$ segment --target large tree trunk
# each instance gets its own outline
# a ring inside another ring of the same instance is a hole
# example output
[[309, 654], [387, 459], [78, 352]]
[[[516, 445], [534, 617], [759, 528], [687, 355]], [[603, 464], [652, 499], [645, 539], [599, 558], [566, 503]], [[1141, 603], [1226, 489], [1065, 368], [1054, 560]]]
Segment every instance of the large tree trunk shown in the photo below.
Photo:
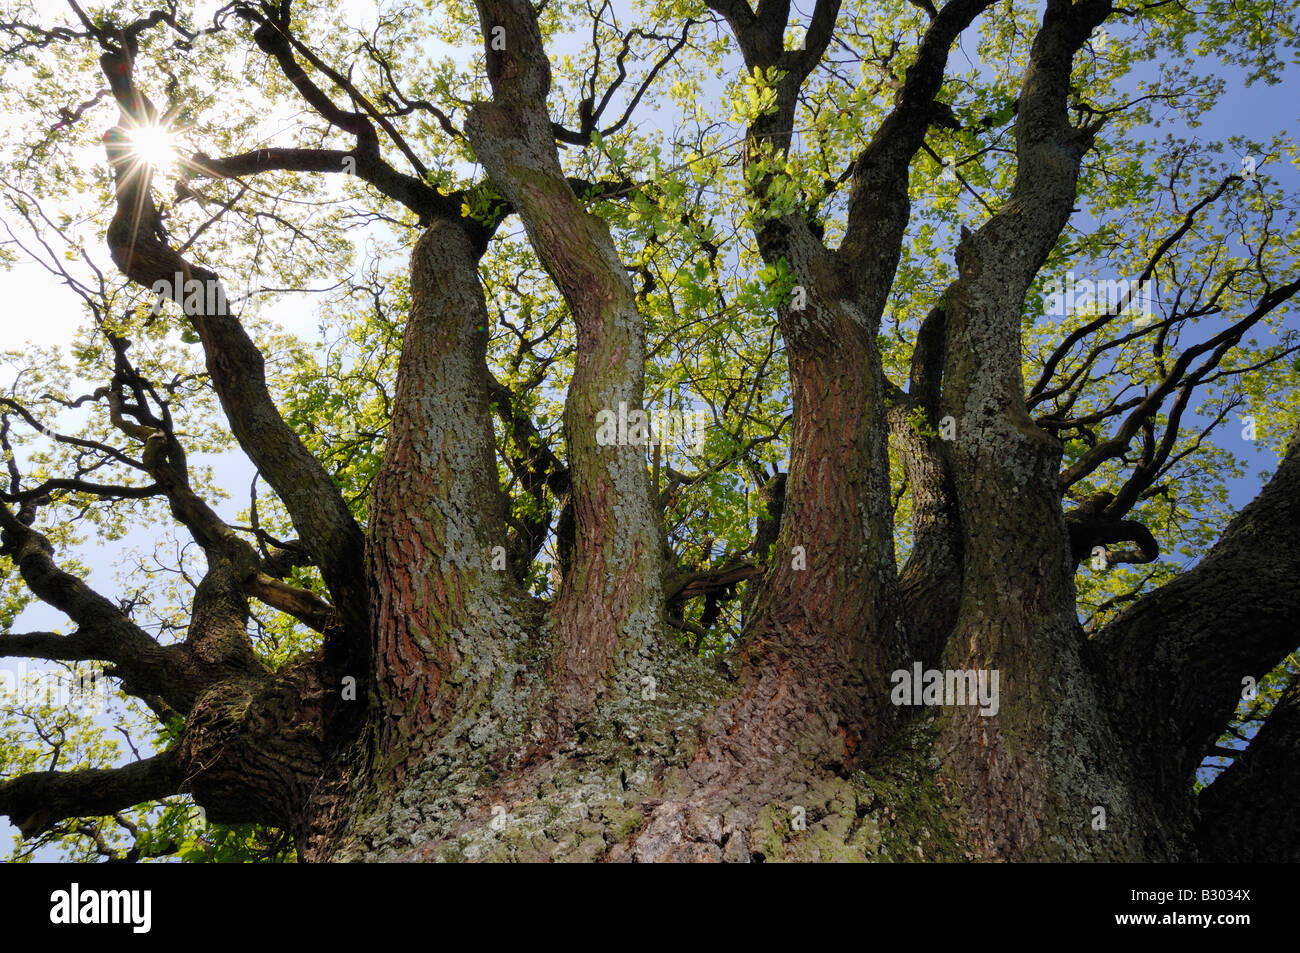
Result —
[[[577, 545], [558, 597], [541, 618], [505, 574], [485, 569], [486, 554], [503, 539], [491, 448], [475, 245], [451, 223], [430, 227], [411, 261], [414, 293], [390, 444], [370, 509], [368, 576], [376, 637], [370, 759], [352, 763], [350, 814], [304, 853], [309, 860], [1167, 859], [1195, 855], [1191, 807], [1165, 815], [1107, 712], [1117, 710], [1075, 615], [1072, 550], [1062, 510], [1059, 444], [1028, 417], [1017, 334], [1026, 289], [1068, 217], [1089, 133], [1066, 122], [1063, 91], [1073, 51], [1109, 8], [1102, 4], [1048, 12], [1024, 81], [1017, 132], [1020, 178], [1005, 208], [958, 247], [959, 277], [923, 325], [909, 395], [888, 394], [875, 341], [907, 215], [906, 168], [920, 132], [897, 129], [933, 97], [948, 42], [983, 6], [958, 4], [937, 26], [890, 122], [860, 160], [845, 247], [831, 254], [797, 216], [765, 225], [757, 235], [765, 258], [791, 266], [804, 307], [779, 313], [790, 362], [794, 423], [782, 519], [773, 557], [752, 601], [742, 642], [725, 672], [678, 649], [663, 623], [661, 544], [641, 447], [600, 447], [594, 438], [597, 412], [640, 406], [645, 326], [605, 225], [585, 210], [561, 174], [545, 104], [550, 78], [534, 15], [519, 0], [482, 0], [483, 35], [504, 26], [510, 48], [488, 51], [494, 100], [474, 106], [467, 132], [574, 314], [579, 356], [565, 411]], [[917, 663], [998, 677], [998, 708], [892, 706], [891, 673]], [[894, 564], [886, 439], [892, 424], [913, 489], [915, 549], [902, 575]], [[771, 66], [781, 54], [776, 18], [735, 21], [750, 66]], [[776, 115], [751, 128], [751, 144], [779, 142], [801, 76], [796, 62]], [[906, 419], [916, 407], [956, 428], [937, 440], [911, 432]]]
[[[351, 831], [333, 857], [699, 859], [883, 857], [1112, 858], [1166, 857], [1173, 851], [1146, 795], [1138, 790], [1083, 658], [1083, 637], [1074, 614], [1073, 568], [1058, 484], [1060, 446], [1030, 422], [1024, 403], [1016, 332], [1025, 289], [1069, 212], [1077, 163], [1088, 141], [1069, 126], [1055, 88], [1066, 81], [1072, 45], [1091, 28], [1086, 18], [1060, 18], [1045, 28], [1025, 89], [1020, 126], [1022, 178], [1009, 208], [960, 248], [961, 277], [936, 312], [927, 360], [945, 384], [917, 397], [956, 419], [956, 441], [904, 448], [910, 472], [923, 483], [914, 588], [930, 591], [923, 620], [905, 617], [894, 562], [885, 447], [887, 410], [875, 335], [892, 267], [889, 249], [864, 279], [849, 280], [801, 222], [787, 219], [759, 233], [766, 258], [790, 262], [807, 307], [780, 315], [790, 358], [795, 420], [781, 532], [727, 686], [694, 661], [659, 652], [653, 693], [634, 680], [607, 678], [622, 624], [607, 606], [635, 608], [641, 596], [618, 599], [617, 574], [603, 584], [606, 548], [640, 532], [645, 462], [629, 454], [636, 480], [589, 469], [587, 434], [596, 410], [639, 396], [640, 376], [619, 375], [626, 392], [599, 386], [599, 370], [631, 356], [640, 368], [639, 326], [622, 272], [601, 229], [578, 207], [560, 175], [543, 103], [549, 81], [533, 19], [515, 3], [482, 3], [484, 34], [503, 22], [517, 51], [489, 63], [495, 91], [511, 105], [479, 105], [471, 129], [481, 157], [517, 209], [574, 312], [586, 361], [575, 377], [566, 419], [578, 498], [579, 564], [557, 606], [556, 707], [575, 729], [533, 761], [523, 738], [498, 729], [479, 741], [492, 757], [465, 752], [450, 772], [443, 753]], [[910, 719], [888, 703], [891, 671], [941, 656], [944, 666], [999, 674], [1001, 707], [993, 718], [970, 705]], [[906, 202], [889, 202], [888, 156], [877, 154], [872, 207], [858, 215], [901, 236]], [[657, 575], [632, 554], [617, 563], [642, 585]], [[601, 513], [616, 492], [630, 522], [619, 530]], [[759, 58], [778, 48], [751, 31], [746, 51]], [[1074, 164], [1048, 166], [1048, 149], [1074, 153]], [[640, 645], [669, 641], [640, 625]], [[607, 351], [618, 328], [631, 330], [623, 346]], [[1106, 830], [1093, 830], [1096, 807], [1106, 811]], [[412, 812], [437, 803], [432, 820]], [[507, 779], [492, 766], [517, 765]]]
[[[504, 390], [485, 364], [490, 321], [478, 268], [496, 225], [463, 217], [460, 202], [385, 164], [370, 117], [338, 109], [296, 60], [287, 20], [261, 20], [254, 37], [311, 105], [359, 141], [354, 152], [226, 159], [228, 170], [256, 160], [325, 168], [347, 155], [367, 182], [419, 213], [422, 231], [410, 254], [411, 294], [385, 452], [361, 519], [273, 405], [259, 351], [224, 301], [188, 314], [236, 438], [282, 500], [331, 599], [291, 586], [195, 494], [168, 414], [154, 414], [117, 338], [112, 422], [142, 446], [141, 463], [207, 557], [184, 643], [162, 647], [118, 607], [57, 566], [50, 541], [32, 527], [36, 504], [0, 509], [2, 545], [33, 592], [80, 627], [71, 635], [5, 636], [6, 651], [111, 662], [125, 689], [185, 726], [174, 748], [122, 771], [31, 774], [0, 784], [0, 808], [30, 834], [62, 819], [187, 791], [218, 821], [272, 823], [290, 831], [304, 860], [1151, 860], [1297, 856], [1300, 825], [1261, 775], [1296, 776], [1300, 695], [1293, 683], [1249, 751], [1197, 804], [1191, 785], [1204, 750], [1233, 713], [1243, 676], [1263, 676], [1293, 647], [1300, 610], [1300, 434], [1273, 479], [1199, 566], [1137, 603], [1089, 641], [1079, 625], [1059, 441], [1031, 418], [1021, 371], [1024, 298], [1074, 209], [1080, 163], [1098, 127], [1072, 125], [1066, 114], [1073, 56], [1112, 9], [1107, 0], [1048, 0], [1017, 100], [1015, 186], [998, 211], [956, 244], [957, 277], [921, 323], [907, 393], [886, 380], [877, 341], [908, 221], [910, 168], [935, 114], [949, 48], [990, 2], [952, 0], [932, 17], [890, 113], [853, 164], [844, 240], [832, 251], [803, 213], [759, 220], [754, 237], [767, 264], [789, 268], [799, 287], [777, 315], [789, 362], [793, 424], [777, 540], [749, 595], [741, 642], [722, 664], [686, 652], [666, 623], [663, 511], [650, 486], [644, 445], [603, 445], [597, 415], [641, 408], [647, 359], [645, 321], [608, 225], [581, 200], [562, 170], [547, 101], [552, 78], [535, 9], [527, 0], [478, 0], [487, 55], [493, 97], [470, 108], [464, 134], [572, 314], [577, 351], [564, 409], [565, 463], [552, 456], [532, 478], [564, 487], [559, 592], [548, 602], [528, 596], [506, 554], [532, 559], [542, 542], [509, 537], [491, 415]], [[839, 4], [818, 2], [804, 50], [783, 49], [789, 5], [717, 1], [751, 70], [779, 70], [774, 111], [748, 129], [748, 170], [787, 149], [800, 88], [829, 44]], [[121, 271], [144, 287], [173, 276], [217, 282], [170, 246], [147, 181], [110, 141], [118, 198], [108, 242]], [[320, 632], [322, 648], [274, 671], [259, 661], [246, 634], [251, 596]], [[919, 668], [979, 674], [994, 702], [898, 704], [896, 676]], [[895, 563], [888, 441], [892, 434], [910, 485], [913, 548], [901, 573]], [[129, 47], [101, 59], [126, 122], [151, 118], [153, 108], [132, 85]], [[529, 420], [499, 407], [511, 439], [536, 435]], [[748, 179], [759, 207], [779, 174], [769, 167]], [[760, 527], [760, 563], [774, 527]], [[939, 434], [912, 427], [917, 410]]]

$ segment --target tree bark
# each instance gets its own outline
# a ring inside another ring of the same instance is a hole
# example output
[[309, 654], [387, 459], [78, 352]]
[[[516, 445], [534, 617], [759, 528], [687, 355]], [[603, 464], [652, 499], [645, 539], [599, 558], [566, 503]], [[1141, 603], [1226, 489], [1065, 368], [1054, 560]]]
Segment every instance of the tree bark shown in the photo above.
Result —
[[482, 702], [504, 664], [526, 637], [515, 617], [522, 599], [512, 576], [499, 567], [507, 545], [496, 466], [485, 358], [488, 316], [477, 268], [481, 252], [462, 227], [439, 221], [423, 233], [411, 254], [411, 307], [406, 326], [392, 418], [384, 458], [372, 492], [367, 533], [367, 575], [373, 607], [378, 746], [382, 761], [401, 773], [409, 761], [418, 760], [454, 716]]
[[[1059, 440], [1031, 418], [1021, 368], [1025, 293], [1070, 220], [1082, 160], [1100, 126], [1069, 122], [1071, 65], [1090, 34], [1112, 11], [1110, 0], [1048, 0], [1016, 103], [1016, 184], [999, 209], [956, 245], [957, 277], [920, 324], [907, 392], [887, 380], [877, 340], [908, 225], [912, 162], [938, 117], [948, 52], [988, 0], [951, 0], [932, 14], [891, 111], [850, 166], [845, 238], [833, 251], [805, 212], [756, 219], [755, 240], [766, 264], [792, 272], [797, 288], [776, 315], [789, 363], [793, 420], [788, 469], [764, 487], [778, 511], [757, 527], [753, 560], [665, 580], [663, 530], [642, 441], [600, 438], [598, 418], [641, 411], [647, 358], [645, 321], [611, 231], [564, 175], [555, 140], [590, 141], [594, 112], [588, 99], [579, 134], [558, 128], [547, 109], [552, 79], [537, 9], [526, 0], [477, 0], [492, 96], [471, 106], [464, 133], [499, 199], [490, 222], [475, 222], [423, 179], [424, 169], [374, 105], [293, 36], [287, 7], [235, 5], [258, 46], [321, 119], [357, 141], [354, 150], [269, 149], [197, 164], [201, 175], [242, 177], [273, 169], [323, 172], [354, 158], [360, 177], [419, 218], [410, 258], [410, 301], [383, 459], [360, 519], [274, 405], [259, 350], [224, 301], [187, 312], [235, 437], [283, 501], [300, 541], [261, 556], [191, 487], [181, 441], [115, 338], [110, 422], [142, 451], [136, 467], [154, 482], [121, 498], [163, 497], [207, 558], [183, 641], [162, 647], [121, 608], [60, 566], [49, 539], [35, 528], [41, 494], [14, 484], [0, 508], [0, 546], [33, 594], [71, 619], [77, 631], [2, 636], [0, 654], [102, 662], [179, 734], [160, 755], [110, 772], [38, 772], [0, 782], [0, 807], [28, 836], [81, 813], [106, 813], [179, 792], [191, 794], [214, 821], [283, 826], [304, 860], [1071, 860], [1298, 859], [1300, 826], [1292, 797], [1300, 738], [1300, 681], [1293, 679], [1247, 751], [1196, 799], [1195, 770], [1241, 698], [1242, 679], [1272, 671], [1293, 647], [1300, 610], [1300, 430], [1275, 476], [1199, 565], [1135, 604], [1089, 641], [1078, 623], [1074, 575], [1084, 531], [1155, 546], [1116, 512], [1080, 528], [1115, 498], [1099, 495], [1067, 524], [1063, 489], [1123, 451], [1142, 418], [1063, 475]], [[491, 416], [495, 402], [509, 440], [526, 446], [538, 432], [486, 366], [490, 323], [479, 267], [495, 227], [514, 214], [573, 318], [577, 356], [564, 407], [565, 451], [520, 451], [534, 500], [544, 485], [563, 500], [555, 533], [563, 579], [550, 603], [528, 596], [522, 582], [549, 532], [551, 513], [510, 536]], [[130, 165], [121, 129], [157, 116], [131, 78], [138, 37], [156, 18], [111, 35], [84, 21], [123, 117], [108, 143], [117, 189], [108, 245], [122, 273], [139, 285], [220, 281], [169, 245], [147, 172]], [[783, 49], [790, 3], [708, 0], [732, 29], [748, 69], [777, 69], [775, 108], [746, 131], [750, 197], [761, 208], [781, 173], [760, 163], [786, 153], [802, 89], [830, 45], [841, 4], [818, 0], [803, 50]], [[720, 662], [697, 658], [674, 641], [668, 613], [745, 579], [751, 587], [737, 650]], [[908, 708], [891, 696], [896, 675], [914, 667], [984, 673], [995, 701]], [[247, 631], [252, 597], [321, 633], [322, 645], [273, 671], [259, 660]], [[888, 448], [892, 433], [912, 500], [912, 551], [901, 573], [895, 563]], [[284, 582], [293, 564], [318, 568], [329, 598]], [[399, 173], [383, 160], [379, 129], [412, 161], [417, 174]], [[356, 111], [340, 108], [312, 78], [318, 71], [352, 98]], [[1288, 300], [1298, 283], [1263, 295], [1260, 315]], [[1231, 347], [1249, 326], [1244, 320], [1207, 347]]]
[[[620, 416], [641, 410], [646, 356], [644, 320], [607, 226], [582, 206], [560, 168], [546, 101], [552, 77], [533, 8], [521, 0], [484, 0], [478, 3], [494, 100], [474, 105], [466, 130], [488, 172], [521, 217], [532, 244], [571, 311], [577, 330], [577, 359], [565, 406], [565, 433], [568, 452], [576, 546], [552, 614], [556, 640], [557, 726], [563, 732], [594, 703], [614, 668], [637, 686], [661, 645], [664, 606], [661, 534], [652, 502], [643, 442], [599, 443], [597, 418], [603, 412]], [[493, 48], [494, 31], [504, 38], [504, 49]]]

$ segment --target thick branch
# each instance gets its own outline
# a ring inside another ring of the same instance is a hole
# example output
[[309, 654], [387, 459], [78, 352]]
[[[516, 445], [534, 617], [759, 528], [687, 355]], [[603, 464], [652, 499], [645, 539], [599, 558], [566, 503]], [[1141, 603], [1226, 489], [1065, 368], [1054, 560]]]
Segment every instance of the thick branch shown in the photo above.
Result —
[[1221, 862], [1297, 862], [1300, 858], [1300, 799], [1296, 796], [1300, 786], [1300, 677], [1294, 677], [1244, 753], [1234, 751], [1234, 761], [1197, 799], [1199, 817], [1195, 831], [1201, 860]]
[[1300, 608], [1300, 541], [1293, 528], [1300, 523], [1300, 440], [1293, 436], [1290, 449], [1274, 477], [1255, 499], [1233, 519], [1221, 539], [1195, 568], [1139, 601], [1097, 635], [1091, 642], [1113, 688], [1115, 718], [1134, 743], [1134, 762], [1142, 766], [1160, 795], [1170, 801], [1190, 796], [1192, 777], [1206, 748], [1224, 728], [1240, 700], [1244, 676], [1260, 677], [1296, 647]]
[[145, 466], [163, 488], [170, 500], [173, 514], [188, 528], [195, 541], [203, 547], [210, 564], [219, 560], [228, 564], [228, 570], [246, 594], [255, 596], [273, 608], [287, 613], [322, 634], [338, 625], [339, 617], [336, 608], [312, 592], [288, 584], [270, 575], [250, 543], [235, 533], [190, 486], [180, 445], [171, 434], [158, 431], [148, 437], [143, 457]]
[[[577, 329], [577, 358], [564, 413], [577, 529], [577, 551], [556, 607], [560, 630], [559, 679], [564, 686], [562, 720], [575, 714], [595, 699], [621, 649], [656, 643], [663, 611], [661, 546], [642, 446], [621, 441], [607, 447], [598, 441], [597, 420], [601, 412], [617, 414], [640, 408], [644, 387], [645, 327], [631, 285], [606, 224], [583, 207], [561, 170], [546, 102], [552, 75], [534, 10], [525, 0], [480, 0], [478, 7], [487, 50], [487, 67], [494, 100], [474, 104], [465, 128], [479, 158], [521, 218], [540, 259], [570, 307]], [[506, 49], [496, 49], [490, 37], [504, 29]]]
[[[942, 450], [940, 391], [945, 353], [945, 311], [935, 307], [921, 323], [914, 346], [909, 393], [896, 395], [888, 411], [889, 428], [904, 467], [911, 502], [912, 550], [899, 575], [899, 586], [916, 653], [927, 665], [936, 664], [957, 617], [961, 589], [962, 543], [955, 491], [948, 462]], [[918, 428], [916, 418], [918, 411], [926, 426]]]
[[[340, 609], [343, 630], [325, 641], [327, 660], [354, 670], [362, 670], [367, 649], [368, 597], [358, 569], [363, 557], [364, 538], [333, 481], [279, 414], [266, 385], [263, 356], [230, 310], [217, 274], [191, 264], [161, 237], [164, 233], [151, 195], [149, 168], [133, 162], [122, 127], [109, 137], [109, 157], [115, 174], [117, 209], [107, 234], [111, 255], [125, 275], [146, 288], [165, 288], [178, 304], [189, 302], [190, 319], [204, 347], [209, 373], [237, 440], [281, 498]], [[144, 121], [153, 110], [131, 81], [132, 61], [126, 56], [109, 53], [101, 57], [101, 65], [111, 80], [126, 124]], [[188, 295], [193, 286], [204, 290], [204, 294]]]
[[[340, 84], [349, 85], [345, 78], [333, 71], [293, 38], [286, 23], [262, 18], [246, 8], [240, 13], [259, 24], [254, 32], [254, 38], [260, 48], [275, 60], [286, 78], [313, 109], [334, 126], [356, 137], [358, 144], [351, 154], [355, 159], [355, 173], [385, 195], [401, 203], [421, 216], [423, 222], [437, 216], [459, 216], [460, 197], [443, 195], [420, 178], [397, 171], [382, 158], [378, 136], [370, 120], [376, 119], [395, 144], [402, 149], [419, 173], [423, 167], [391, 125], [371, 105], [366, 113], [348, 111], [337, 106], [323, 90], [313, 82], [295, 56], [295, 50], [309, 59], [312, 65]], [[353, 90], [356, 98], [365, 99]]]
[[[80, 628], [60, 646], [53, 641], [57, 637], [27, 638], [32, 647], [52, 654], [43, 657], [99, 659], [113, 663], [126, 691], [136, 695], [157, 695], [178, 711], [187, 711], [198, 693], [220, 673], [195, 666], [183, 646], [160, 646], [122, 612], [118, 607], [76, 577], [60, 569], [53, 560], [53, 548], [48, 539], [16, 518], [7, 507], [0, 506], [0, 538], [4, 539], [2, 551], [14, 560], [25, 583], [38, 598], [70, 617]], [[17, 654], [6, 649], [4, 655]]]
[[89, 817], [109, 815], [141, 803], [180, 793], [186, 775], [173, 748], [156, 755], [118, 768], [24, 774], [10, 780], [0, 781], [0, 814], [8, 815], [26, 838], [44, 832], [60, 821], [74, 817]]
[[853, 165], [846, 235], [836, 255], [844, 268], [859, 270], [870, 283], [864, 290], [873, 309], [882, 307], [892, 281], [911, 205], [908, 195], [909, 166], [936, 114], [935, 97], [941, 89], [950, 48], [958, 36], [991, 4], [993, 0], [950, 0], [930, 24], [918, 48], [916, 61], [908, 68], [896, 104]]

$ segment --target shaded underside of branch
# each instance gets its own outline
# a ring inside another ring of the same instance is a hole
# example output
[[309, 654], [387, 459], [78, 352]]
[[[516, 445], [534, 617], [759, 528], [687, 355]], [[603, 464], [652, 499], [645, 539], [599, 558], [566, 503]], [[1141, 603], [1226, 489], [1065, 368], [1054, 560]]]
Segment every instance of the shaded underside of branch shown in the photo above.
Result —
[[0, 783], [0, 814], [9, 815], [24, 836], [31, 837], [68, 818], [103, 816], [149, 801], [180, 793], [185, 773], [175, 751], [170, 749], [155, 756], [130, 763], [120, 768], [29, 773]]
[[1135, 762], [1143, 768], [1164, 798], [1174, 799], [1190, 797], [1192, 777], [1206, 749], [1227, 723], [1240, 699], [1244, 677], [1261, 677], [1296, 647], [1300, 608], [1300, 540], [1294, 530], [1300, 523], [1300, 440], [1293, 436], [1291, 447], [1274, 477], [1258, 496], [1234, 518], [1221, 539], [1195, 568], [1134, 604], [1090, 642], [1109, 677], [1116, 715], [1137, 748]]

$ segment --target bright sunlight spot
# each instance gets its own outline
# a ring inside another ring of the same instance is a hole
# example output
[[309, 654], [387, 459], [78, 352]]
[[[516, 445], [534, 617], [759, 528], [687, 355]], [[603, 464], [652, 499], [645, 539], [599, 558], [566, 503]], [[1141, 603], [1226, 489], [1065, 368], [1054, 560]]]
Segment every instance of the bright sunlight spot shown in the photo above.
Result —
[[159, 171], [165, 172], [170, 168], [176, 157], [176, 141], [172, 132], [162, 127], [153, 125], [135, 127], [129, 133], [133, 154], [140, 160], [149, 164]]

